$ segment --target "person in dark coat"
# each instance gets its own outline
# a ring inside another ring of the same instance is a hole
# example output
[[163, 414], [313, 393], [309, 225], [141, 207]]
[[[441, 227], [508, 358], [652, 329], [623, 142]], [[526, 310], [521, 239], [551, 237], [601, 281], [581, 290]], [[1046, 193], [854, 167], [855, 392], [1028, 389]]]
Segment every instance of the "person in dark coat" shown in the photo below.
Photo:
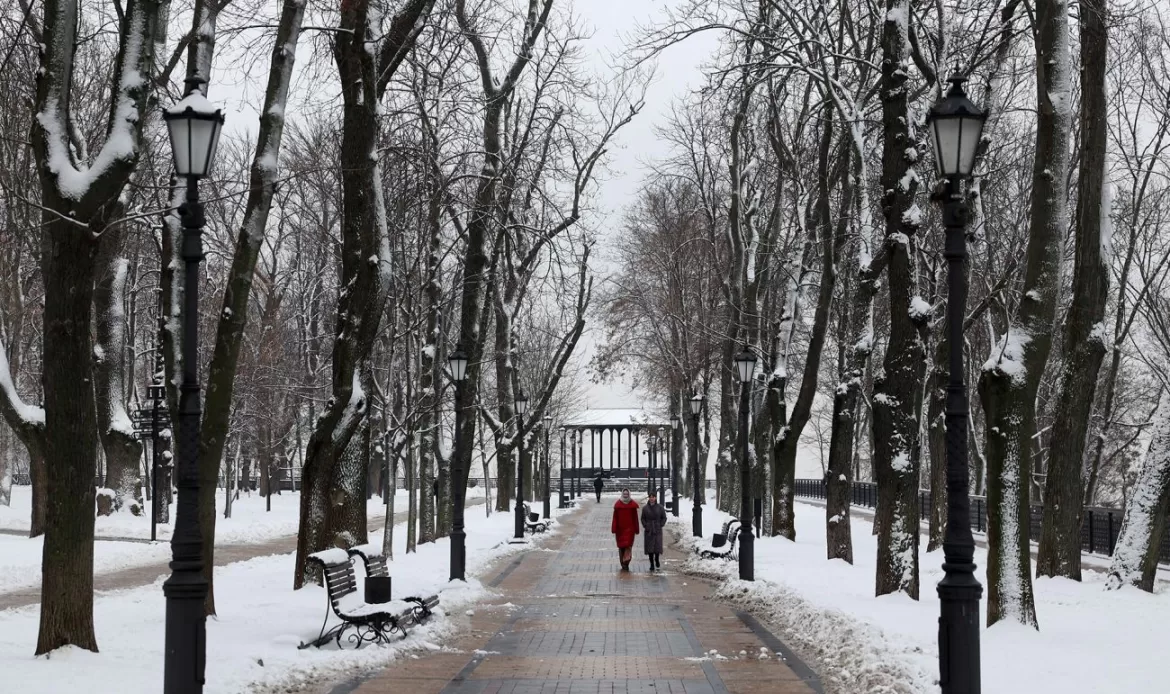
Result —
[[632, 556], [632, 547], [636, 536], [639, 532], [639, 506], [631, 497], [629, 489], [623, 489], [620, 499], [615, 503], [611, 527], [611, 531], [615, 536], [622, 571], [628, 571]]
[[595, 491], [598, 503], [600, 503], [604, 483], [603, 482], [602, 478], [599, 474], [594, 480], [593, 484]]
[[644, 549], [650, 560], [650, 571], [661, 570], [660, 556], [663, 551], [663, 529], [667, 521], [667, 515], [663, 506], [657, 503], [657, 498], [654, 492], [651, 492], [646, 505], [641, 510], [641, 523], [644, 530]]

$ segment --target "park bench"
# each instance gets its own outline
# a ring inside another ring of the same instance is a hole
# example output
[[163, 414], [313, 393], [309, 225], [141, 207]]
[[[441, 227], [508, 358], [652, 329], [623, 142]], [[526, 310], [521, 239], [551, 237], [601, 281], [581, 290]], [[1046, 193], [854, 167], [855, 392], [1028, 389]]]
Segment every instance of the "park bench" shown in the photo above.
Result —
[[[390, 636], [395, 633], [406, 636], [406, 627], [415, 622], [418, 614], [417, 605], [406, 601], [377, 604], [368, 604], [358, 596], [356, 578], [351, 557], [345, 549], [329, 549], [309, 555], [308, 562], [322, 570], [329, 604], [318, 638], [300, 645], [301, 650], [310, 646], [320, 647], [331, 640], [337, 643], [338, 648], [343, 648], [343, 639], [358, 648], [367, 643], [390, 643]], [[330, 611], [342, 622], [328, 629]]]
[[525, 529], [530, 533], [542, 533], [547, 531], [551, 524], [551, 519], [541, 519], [539, 514], [532, 512], [529, 505], [526, 501], [523, 505], [523, 509], [525, 520]]
[[[371, 544], [366, 544], [353, 547], [347, 550], [348, 554], [361, 560], [366, 570], [366, 576], [376, 578], [389, 577], [388, 567], [385, 556], [377, 545]], [[439, 603], [439, 598], [437, 594], [427, 597], [411, 596], [403, 598], [402, 600], [413, 605], [414, 616], [413, 623], [421, 623], [432, 615], [434, 609]]]
[[733, 518], [724, 523], [721, 533], [713, 534], [710, 547], [696, 547], [696, 552], [706, 558], [731, 558], [735, 556], [736, 545], [742, 525], [738, 519]]

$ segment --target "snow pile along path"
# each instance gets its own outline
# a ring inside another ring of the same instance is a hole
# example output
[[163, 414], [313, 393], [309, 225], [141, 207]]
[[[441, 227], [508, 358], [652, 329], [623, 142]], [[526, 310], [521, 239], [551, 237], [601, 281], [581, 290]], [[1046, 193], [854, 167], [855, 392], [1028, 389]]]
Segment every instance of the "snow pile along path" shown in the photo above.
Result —
[[[920, 548], [922, 593], [918, 602], [902, 594], [874, 597], [876, 542], [869, 519], [852, 518], [855, 565], [825, 558], [825, 509], [800, 503], [796, 504], [797, 542], [767, 537], [756, 540], [755, 583], [738, 580], [738, 562], [691, 557], [683, 569], [718, 580], [715, 595], [767, 619], [771, 627], [818, 672], [829, 693], [939, 693], [937, 637], [939, 607], [936, 586], [943, 576], [941, 551], [925, 553], [925, 535]], [[1104, 591], [1105, 574], [1087, 571], [1083, 583], [1062, 579], [1036, 579], [1035, 590], [1040, 631], [1004, 622], [981, 632], [983, 690], [989, 692], [1121, 692], [1141, 694], [1166, 691], [1160, 651], [1170, 639], [1170, 592], [1163, 583], [1153, 595], [1136, 590]], [[709, 504], [704, 510], [705, 544], [728, 517]], [[688, 551], [695, 544], [686, 521], [673, 527]], [[986, 549], [976, 548], [977, 578], [985, 585]], [[986, 624], [986, 589], [981, 604], [981, 624]], [[1102, 643], [1109, 643], [1108, 658], [1102, 658]]]

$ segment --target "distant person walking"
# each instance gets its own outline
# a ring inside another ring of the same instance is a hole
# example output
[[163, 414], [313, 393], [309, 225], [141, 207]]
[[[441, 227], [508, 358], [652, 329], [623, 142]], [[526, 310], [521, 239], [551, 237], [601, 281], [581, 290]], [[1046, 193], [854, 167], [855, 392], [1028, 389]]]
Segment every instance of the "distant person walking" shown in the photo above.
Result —
[[650, 571], [661, 570], [660, 556], [663, 551], [663, 529], [667, 521], [667, 515], [663, 506], [657, 503], [657, 498], [654, 492], [651, 492], [646, 505], [641, 509], [641, 523], [644, 530], [644, 549], [649, 558], [650, 564]]
[[594, 478], [594, 482], [593, 484], [596, 494], [597, 502], [600, 503], [604, 483], [603, 482], [602, 478], [599, 474], [598, 476]]
[[621, 498], [615, 503], [611, 527], [611, 531], [615, 536], [622, 571], [628, 571], [632, 556], [632, 548], [635, 536], [639, 533], [639, 505], [631, 498], [629, 488], [624, 488], [621, 493]]

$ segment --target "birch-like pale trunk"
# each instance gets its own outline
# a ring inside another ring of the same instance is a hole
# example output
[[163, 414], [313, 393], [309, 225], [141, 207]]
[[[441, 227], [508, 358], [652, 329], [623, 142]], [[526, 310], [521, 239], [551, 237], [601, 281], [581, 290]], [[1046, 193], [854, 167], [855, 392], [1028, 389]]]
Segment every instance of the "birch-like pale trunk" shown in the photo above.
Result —
[[1127, 502], [1121, 528], [1112, 557], [1106, 585], [1106, 590], [1116, 590], [1126, 586], [1133, 586], [1152, 594], [1157, 573], [1159, 552], [1163, 536], [1166, 530], [1168, 511], [1170, 507], [1170, 408], [1170, 398], [1164, 393], [1158, 408], [1154, 425], [1150, 430], [1151, 442]]

